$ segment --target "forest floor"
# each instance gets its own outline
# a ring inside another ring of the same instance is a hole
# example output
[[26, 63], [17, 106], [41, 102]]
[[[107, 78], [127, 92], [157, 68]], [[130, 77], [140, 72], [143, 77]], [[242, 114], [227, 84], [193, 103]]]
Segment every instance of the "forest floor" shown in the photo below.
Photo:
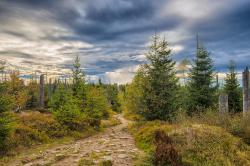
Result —
[[58, 145], [44, 150], [30, 154], [28, 153], [16, 159], [10, 163], [6, 164], [7, 165], [15, 166], [19, 165], [30, 166], [48, 165], [59, 166], [72, 166], [76, 165], [80, 166], [95, 165], [100, 165], [104, 162], [112, 162], [112, 166], [132, 166], [133, 162], [137, 155], [141, 152], [136, 148], [134, 139], [133, 138], [128, 131], [127, 127], [129, 122], [120, 115], [117, 115], [117, 117], [121, 122], [121, 124], [107, 129], [103, 132], [101, 132], [93, 136], [84, 139], [69, 143], [65, 144]]

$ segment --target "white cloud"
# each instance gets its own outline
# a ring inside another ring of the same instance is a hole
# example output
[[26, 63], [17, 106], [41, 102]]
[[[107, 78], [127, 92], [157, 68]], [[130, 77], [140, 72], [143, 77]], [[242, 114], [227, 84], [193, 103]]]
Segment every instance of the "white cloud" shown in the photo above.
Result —
[[139, 65], [134, 65], [136, 66], [132, 66], [125, 68], [121, 68], [111, 72], [107, 72], [103, 75], [105, 82], [110, 83], [114, 83], [123, 84], [131, 82], [134, 76], [136, 71], [139, 69]]
[[179, 53], [185, 49], [185, 47], [181, 45], [173, 45], [175, 46], [171, 46], [170, 49], [173, 51], [171, 52], [175, 54]]
[[[240, 4], [233, 0], [222, 0], [218, 1], [212, 0], [172, 0], [165, 2], [165, 7], [164, 4], [161, 13], [162, 16], [178, 16], [185, 19], [187, 21], [192, 21], [192, 22], [197, 20], [202, 19], [209, 17], [212, 17], [218, 14], [223, 10], [228, 10], [235, 7]], [[231, 4], [230, 6], [227, 4]]]
[[[93, 45], [83, 41], [71, 40], [64, 40], [59, 38], [66, 36], [72, 36], [73, 32], [65, 28], [54, 21], [48, 19], [48, 13], [39, 11], [32, 11], [32, 15], [28, 15], [24, 11], [24, 18], [19, 17], [15, 16], [19, 13], [13, 13], [14, 16], [10, 16], [6, 23], [2, 24], [0, 28], [0, 58], [6, 60], [17, 68], [25, 69], [27, 73], [33, 72], [35, 70], [40, 70], [44, 72], [63, 73], [65, 71], [59, 67], [61, 65], [73, 59], [72, 54], [78, 55], [79, 49], [89, 48], [93, 48]], [[49, 69], [48, 66], [53, 66], [53, 70]], [[44, 20], [41, 24], [40, 20]], [[18, 26], [18, 30], [16, 29]], [[38, 18], [43, 17], [40, 19]]]

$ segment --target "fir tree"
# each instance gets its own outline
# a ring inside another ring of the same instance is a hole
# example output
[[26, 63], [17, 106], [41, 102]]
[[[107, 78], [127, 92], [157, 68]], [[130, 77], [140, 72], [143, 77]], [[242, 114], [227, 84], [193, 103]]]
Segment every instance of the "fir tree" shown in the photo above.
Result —
[[215, 97], [216, 87], [213, 87], [213, 64], [212, 60], [209, 56], [209, 54], [205, 48], [201, 47], [197, 49], [197, 53], [196, 57], [193, 62], [191, 71], [189, 75], [189, 79], [190, 79], [188, 87], [189, 99], [187, 110], [187, 113], [190, 115], [197, 112], [202, 111], [205, 109], [213, 106], [215, 99]]
[[84, 72], [82, 71], [80, 67], [81, 67], [80, 60], [79, 56], [78, 55], [75, 59], [73, 66], [74, 68], [72, 72], [73, 72], [73, 83], [72, 88], [73, 92], [73, 96], [77, 98], [75, 99], [78, 99], [80, 104], [84, 107], [86, 99], [86, 93], [85, 80], [84, 76], [85, 76]]
[[169, 48], [168, 44], [165, 39], [160, 40], [158, 36], [154, 36], [153, 44], [151, 46], [149, 51], [147, 55], [148, 64], [144, 65], [143, 70], [144, 74], [146, 78], [145, 79], [146, 83], [144, 85], [143, 89], [144, 91], [143, 98], [146, 108], [142, 115], [149, 120], [153, 120], [158, 119], [171, 121], [175, 117], [176, 105], [177, 79], [175, 75], [176, 73], [174, 69], [175, 63], [170, 57], [171, 51]]
[[226, 82], [224, 88], [225, 93], [228, 94], [228, 98], [229, 110], [231, 112], [238, 112], [242, 111], [241, 96], [241, 92], [239, 83], [236, 76], [237, 73], [235, 71], [235, 65], [234, 61], [230, 61], [229, 66], [228, 65], [229, 72], [226, 77], [225, 82]]

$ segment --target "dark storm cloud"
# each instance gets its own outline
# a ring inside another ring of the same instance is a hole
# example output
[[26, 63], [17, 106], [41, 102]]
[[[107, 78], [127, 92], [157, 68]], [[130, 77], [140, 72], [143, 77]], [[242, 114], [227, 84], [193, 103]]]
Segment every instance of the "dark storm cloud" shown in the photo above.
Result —
[[[212, 58], [213, 57], [217, 70], [225, 71], [230, 60], [231, 59], [235, 61], [241, 71], [245, 66], [250, 65], [250, 21], [248, 21], [250, 14], [250, 1], [247, 6], [247, 4], [231, 12], [222, 13], [221, 15], [215, 18], [210, 18], [210, 20], [203, 20], [196, 24], [194, 24], [191, 30], [193, 33], [198, 32], [200, 33], [202, 40], [204, 44], [211, 53]], [[191, 47], [191, 45], [188, 46]]]
[[[150, 37], [156, 32], [160, 34], [165, 34], [167, 39], [172, 46], [179, 45], [182, 49], [176, 52], [173, 58], [178, 61], [184, 58], [194, 59], [195, 51], [195, 36], [198, 32], [204, 46], [210, 51], [215, 64], [216, 69], [220, 71], [225, 71], [227, 63], [231, 59], [235, 60], [241, 71], [244, 66], [250, 65], [250, 23], [249, 19], [250, 15], [250, 2], [247, 0], [238, 1], [228, 0], [222, 0], [218, 2], [214, 2], [207, 0], [196, 1], [192, 0], [188, 1], [182, 0], [83, 0], [10, 0], [0, 0], [0, 20], [7, 28], [0, 30], [0, 34], [7, 34], [21, 39], [30, 40], [48, 41], [60, 44], [70, 42], [86, 42], [93, 47], [86, 47], [67, 44], [56, 49], [64, 58], [73, 57], [77, 54], [81, 56], [85, 67], [88, 74], [100, 74], [129, 66], [140, 64], [143, 60], [138, 60], [137, 56], [145, 53]], [[35, 39], [28, 31], [24, 33], [17, 28], [19, 23], [24, 21], [28, 22], [31, 20], [36, 22], [36, 27], [47, 25], [48, 28], [61, 26], [66, 33], [56, 34], [56, 30], [51, 30], [45, 33], [43, 28], [41, 31], [45, 35], [38, 35]], [[27, 52], [16, 52], [15, 55], [10, 50], [9, 55], [31, 59], [40, 59], [35, 55], [26, 55]], [[61, 67], [66, 68], [72, 67], [69, 60], [65, 60], [63, 64], [57, 64]], [[12, 20], [20, 22], [11, 24]], [[57, 57], [51, 57], [51, 61], [55, 58], [61, 59]], [[8, 50], [3, 50], [7, 55]], [[33, 61], [27, 60], [28, 63]]]

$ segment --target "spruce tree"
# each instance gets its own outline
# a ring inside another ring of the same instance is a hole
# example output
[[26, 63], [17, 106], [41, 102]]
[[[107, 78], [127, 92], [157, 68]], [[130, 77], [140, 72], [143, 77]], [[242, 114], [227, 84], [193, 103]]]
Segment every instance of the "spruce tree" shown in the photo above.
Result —
[[146, 119], [151, 120], [159, 119], [160, 120], [166, 120], [170, 121], [174, 119], [175, 115], [176, 108], [176, 104], [177, 82], [176, 73], [174, 69], [175, 63], [171, 58], [171, 51], [167, 42], [165, 39], [161, 39], [157, 36], [154, 36], [153, 44], [151, 46], [149, 51], [147, 55], [147, 59], [149, 63], [143, 66], [143, 70], [145, 77], [145, 83], [143, 89], [143, 98], [146, 108], [144, 112], [143, 110], [143, 115]]
[[213, 64], [212, 60], [209, 56], [209, 54], [205, 48], [203, 47], [197, 48], [197, 53], [196, 57], [193, 62], [191, 71], [189, 75], [189, 83], [188, 88], [189, 100], [187, 109], [187, 113], [190, 115], [194, 113], [199, 113], [197, 112], [203, 111], [207, 108], [212, 107], [214, 103], [215, 99], [216, 86], [215, 88], [213, 85]]
[[72, 72], [73, 72], [73, 86], [72, 84], [73, 96], [77, 99], [78, 99], [80, 104], [84, 107], [86, 99], [86, 94], [85, 77], [84, 79], [85, 74], [84, 73], [81, 69], [81, 65], [79, 56], [78, 55], [75, 59], [73, 66], [74, 68]]
[[226, 77], [225, 82], [224, 90], [227, 95], [228, 93], [228, 100], [229, 108], [229, 112], [238, 112], [242, 111], [241, 96], [241, 92], [239, 83], [236, 76], [237, 74], [235, 70], [235, 65], [234, 61], [231, 60], [228, 67], [229, 71], [229, 72]]

